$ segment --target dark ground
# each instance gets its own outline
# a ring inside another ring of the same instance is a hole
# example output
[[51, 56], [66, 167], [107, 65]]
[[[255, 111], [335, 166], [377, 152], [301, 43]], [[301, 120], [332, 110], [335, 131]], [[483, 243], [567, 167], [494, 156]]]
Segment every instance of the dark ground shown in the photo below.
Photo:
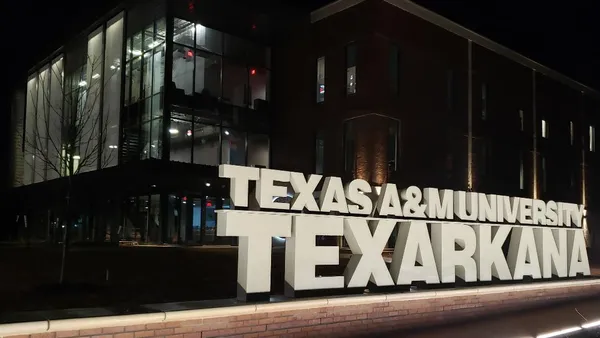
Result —
[[[65, 275], [65, 285], [58, 288], [61, 248], [38, 245], [29, 246], [0, 246], [0, 321], [7, 316], [16, 312], [84, 308], [110, 307], [122, 313], [139, 311], [139, 305], [150, 304], [236, 298], [237, 247], [172, 247], [150, 246], [124, 247], [74, 247], [69, 250]], [[271, 287], [273, 295], [283, 295], [284, 277], [284, 253], [282, 249], [275, 249], [273, 254]], [[348, 259], [340, 258], [340, 266], [318, 267], [316, 275], [342, 275]], [[592, 274], [600, 277], [600, 269], [595, 269]]]
[[[91, 307], [118, 307], [125, 311], [138, 305], [156, 303], [236, 298], [237, 257], [237, 248], [183, 247], [74, 247], [68, 252], [64, 287], [58, 288], [61, 249], [57, 247], [36, 246], [30, 247], [0, 246], [0, 315], [15, 312]], [[284, 250], [276, 250], [273, 255], [272, 284], [272, 294], [283, 294]], [[343, 274], [344, 265], [319, 272], [325, 275], [330, 273]]]

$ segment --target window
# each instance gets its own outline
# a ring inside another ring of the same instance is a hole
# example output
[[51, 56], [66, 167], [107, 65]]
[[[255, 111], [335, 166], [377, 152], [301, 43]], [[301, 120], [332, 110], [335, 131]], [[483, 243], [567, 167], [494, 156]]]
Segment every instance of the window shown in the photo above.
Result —
[[595, 127], [593, 126], [589, 126], [589, 148], [591, 152], [595, 152]]
[[244, 132], [242, 132], [227, 128], [223, 128], [222, 133], [221, 161], [224, 164], [241, 165], [245, 165], [246, 161], [246, 136]]
[[390, 48], [389, 63], [389, 68], [390, 87], [392, 94], [398, 95], [400, 86], [400, 55], [399, 48], [393, 44]]
[[246, 67], [233, 62], [229, 60], [225, 60], [223, 67], [223, 100], [228, 103], [235, 106], [244, 106], [248, 103], [247, 96], [248, 73]]
[[524, 114], [523, 110], [519, 110], [520, 127], [520, 130], [523, 131], [524, 131]]
[[357, 78], [356, 66], [357, 64], [357, 49], [356, 44], [351, 44], [346, 47], [346, 79], [347, 95], [356, 94]]
[[249, 79], [249, 88], [250, 92], [249, 94], [250, 100], [249, 104], [252, 109], [257, 110], [261, 110], [261, 103], [269, 101], [268, 93], [269, 83], [269, 71], [262, 68], [251, 67], [248, 69]]
[[198, 164], [216, 166], [219, 164], [220, 132], [220, 127], [204, 124], [198, 121], [194, 121], [193, 132], [193, 163]]
[[200, 24], [195, 24], [195, 31], [196, 35], [195, 42], [196, 48], [202, 49], [218, 54], [222, 54], [223, 47], [222, 46], [223, 42], [223, 37], [221, 32], [206, 27]]
[[175, 93], [176, 98], [179, 98], [179, 94], [186, 95], [192, 95], [193, 91], [194, 69], [194, 51], [190, 48], [174, 44], [173, 49], [172, 85], [176, 88]]
[[[201, 51], [196, 51], [195, 58], [195, 73], [194, 92], [206, 96], [206, 98], [216, 98], [221, 97], [221, 58]], [[193, 67], [190, 61], [189, 68]]]
[[520, 166], [519, 170], [520, 172], [519, 181], [519, 185], [521, 190], [524, 190], [524, 167], [523, 154], [521, 153], [519, 157], [519, 162]]
[[191, 163], [193, 134], [191, 121], [180, 120], [172, 118], [169, 128], [169, 135], [171, 144], [170, 155], [170, 160], [178, 162]]
[[249, 134], [247, 142], [248, 154], [248, 166], [260, 167], [269, 168], [269, 139], [267, 135], [257, 134]]
[[104, 75], [105, 79], [104, 86], [104, 104], [103, 108], [104, 120], [107, 124], [102, 128], [106, 133], [105, 141], [102, 152], [102, 167], [109, 167], [117, 165], [117, 154], [119, 139], [120, 90], [121, 88], [121, 59], [123, 35], [123, 16], [121, 13], [107, 23], [106, 36], [106, 42], [104, 60]]
[[546, 160], [545, 156], [542, 156], [542, 164], [541, 162], [542, 168], [542, 187], [544, 192], [548, 191], [547, 190], [547, 175]]
[[482, 120], [486, 120], [487, 118], [487, 86], [484, 82], [481, 87], [481, 105], [482, 103], [481, 110], [481, 118]]
[[316, 101], [319, 102], [323, 102], [325, 98], [325, 57], [321, 57], [317, 59], [317, 78], [316, 97]]
[[574, 145], [574, 126], [573, 121], [570, 121], [569, 124], [570, 140], [570, 145]]
[[388, 136], [387, 155], [388, 167], [389, 171], [396, 171], [398, 167], [398, 163], [399, 133], [400, 124], [398, 121], [394, 121], [394, 123], [388, 129]]
[[316, 135], [315, 150], [315, 173], [318, 174], [323, 174], [324, 170], [324, 136], [322, 131], [318, 131]]
[[545, 120], [541, 120], [541, 124], [542, 138], [548, 138], [548, 124]]

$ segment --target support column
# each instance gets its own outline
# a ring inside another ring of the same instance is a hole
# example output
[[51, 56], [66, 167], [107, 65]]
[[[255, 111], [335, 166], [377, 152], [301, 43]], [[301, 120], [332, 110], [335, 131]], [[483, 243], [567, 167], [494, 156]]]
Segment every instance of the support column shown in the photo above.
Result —
[[473, 109], [472, 104], [473, 99], [472, 92], [473, 83], [472, 68], [472, 41], [468, 40], [468, 105], [468, 112], [467, 120], [468, 124], [467, 147], [467, 190], [470, 191], [473, 189], [473, 127], [472, 113]]

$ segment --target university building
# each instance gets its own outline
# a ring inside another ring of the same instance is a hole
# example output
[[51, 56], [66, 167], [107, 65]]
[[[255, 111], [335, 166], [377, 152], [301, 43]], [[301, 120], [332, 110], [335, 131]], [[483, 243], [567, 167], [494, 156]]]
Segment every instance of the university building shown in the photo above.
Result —
[[[417, 185], [585, 204], [589, 247], [599, 246], [600, 187], [594, 175], [597, 160], [595, 136], [600, 104], [600, 93], [407, 0], [340, 0], [306, 14], [282, 9], [263, 11], [225, 1], [157, 0], [142, 2], [125, 2], [30, 70], [13, 101], [13, 200], [17, 220], [7, 233], [12, 237], [59, 241], [66, 223], [73, 223], [70, 234], [72, 241], [202, 244], [235, 244], [231, 239], [215, 237], [215, 209], [231, 208], [228, 183], [218, 178], [217, 164], [226, 163], [340, 176], [347, 180], [362, 178], [377, 186], [390, 181], [400, 186]], [[64, 222], [65, 214], [74, 214], [74, 222]]]

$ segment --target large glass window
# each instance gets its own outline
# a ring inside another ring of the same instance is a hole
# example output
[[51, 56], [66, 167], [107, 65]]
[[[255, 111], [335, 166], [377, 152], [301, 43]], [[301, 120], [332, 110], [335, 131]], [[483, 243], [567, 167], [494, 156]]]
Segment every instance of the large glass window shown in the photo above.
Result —
[[267, 168], [269, 167], [269, 139], [267, 135], [257, 134], [249, 134], [247, 142], [248, 154], [248, 166], [255, 166]]
[[125, 100], [127, 108], [127, 126], [124, 137], [124, 151], [128, 159], [162, 158], [162, 116], [163, 112], [162, 95], [164, 88], [165, 55], [166, 47], [165, 42], [166, 26], [165, 19], [160, 19], [147, 26], [141, 31], [134, 34], [128, 40], [129, 60], [126, 69], [126, 77], [127, 81], [125, 93]]
[[191, 121], [180, 120], [172, 118], [170, 127], [169, 128], [169, 135], [171, 144], [170, 155], [170, 160], [178, 162], [191, 163], [193, 134]]
[[35, 153], [35, 144], [36, 114], [37, 92], [37, 74], [33, 74], [30, 78], [27, 83], [26, 106], [25, 129], [25, 161], [23, 183], [26, 185], [34, 182], [34, 175], [35, 169], [34, 165]]
[[[221, 97], [221, 57], [200, 51], [196, 51], [195, 59], [195, 73], [194, 92], [207, 97]], [[193, 66], [190, 61], [190, 66]]]
[[220, 128], [217, 126], [209, 125], [196, 121], [193, 127], [193, 162], [196, 164], [210, 165], [215, 166], [219, 164], [220, 134]]
[[231, 61], [226, 60], [223, 69], [223, 100], [228, 103], [237, 106], [242, 106], [246, 105], [247, 101], [246, 97], [247, 93], [248, 75], [246, 67], [235, 63]]
[[194, 67], [194, 52], [190, 48], [174, 44], [173, 49], [173, 61], [172, 78], [173, 84], [176, 89], [175, 96], [180, 97], [177, 95], [191, 95], [193, 91]]
[[317, 79], [316, 98], [317, 102], [323, 102], [325, 98], [325, 57], [321, 57], [317, 59]]
[[357, 79], [357, 73], [356, 69], [357, 63], [357, 47], [354, 43], [346, 46], [346, 86], [348, 95], [354, 94], [356, 93]]
[[205, 27], [200, 24], [196, 24], [195, 27], [196, 39], [195, 37], [196, 44], [196, 48], [202, 49], [218, 54], [222, 54], [223, 36], [221, 32]]
[[50, 72], [49, 67], [40, 71], [38, 78], [38, 82], [36, 106], [36, 111], [35, 148], [34, 169], [35, 167], [34, 178], [34, 182], [40, 182], [46, 180], [46, 175], [48, 155], [48, 142], [47, 138], [48, 132], [48, 114], [50, 109], [48, 100], [49, 90]]
[[63, 95], [64, 82], [63, 73], [63, 58], [61, 56], [52, 63], [50, 78], [50, 92], [47, 127], [48, 129], [48, 162], [47, 180], [59, 178], [61, 145], [62, 141], [61, 136], [62, 127]]
[[236, 131], [232, 129], [227, 128], [223, 128], [222, 133], [222, 145], [221, 162], [224, 164], [245, 165], [246, 161], [246, 138], [244, 132]]
[[106, 134], [102, 152], [102, 167], [109, 167], [117, 165], [118, 160], [117, 151], [119, 140], [119, 125], [121, 82], [121, 61], [123, 37], [123, 18], [122, 14], [112, 19], [107, 23], [104, 68], [104, 86], [104, 102], [103, 111], [105, 124], [102, 129]]
[[174, 19], [173, 82], [170, 86], [174, 89], [174, 100], [176, 104], [194, 108], [211, 110], [216, 109], [218, 101], [228, 104], [241, 107], [247, 107], [257, 110], [264, 110], [269, 99], [269, 76], [270, 50], [245, 39], [225, 34], [200, 24], [176, 18]]

